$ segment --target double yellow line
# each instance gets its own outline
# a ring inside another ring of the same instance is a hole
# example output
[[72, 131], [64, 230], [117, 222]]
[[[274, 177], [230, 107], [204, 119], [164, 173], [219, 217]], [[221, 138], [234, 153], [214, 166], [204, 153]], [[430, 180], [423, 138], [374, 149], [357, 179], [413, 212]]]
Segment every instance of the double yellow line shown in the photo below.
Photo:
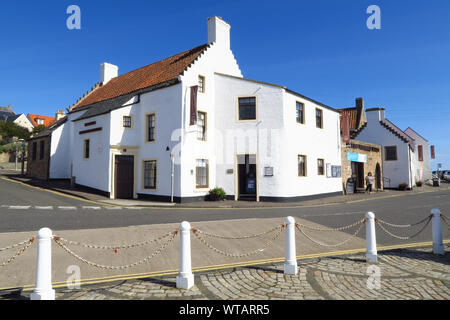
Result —
[[[104, 284], [114, 282], [138, 279], [142, 279], [152, 277], [157, 277], [174, 275], [178, 275], [178, 269], [171, 270], [159, 271], [154, 272], [112, 276], [87, 279], [80, 280], [80, 285]], [[253, 266], [284, 262], [285, 258], [279, 258], [256, 260], [245, 262], [240, 262], [207, 266], [193, 268], [192, 271], [196, 273], [208, 271], [216, 271], [226, 269], [249, 266]], [[362, 253], [366, 252], [366, 248], [355, 249], [329, 252], [303, 255], [296, 256], [297, 260], [305, 260], [315, 258], [348, 255]], [[416, 243], [396, 245], [378, 247], [376, 251], [383, 251], [410, 248], [432, 246], [433, 242], [419, 242], [421, 243]], [[34, 285], [26, 285], [22, 287], [14, 287], [0, 288], [0, 291], [22, 290], [24, 292], [31, 291], [34, 289]], [[52, 284], [53, 288], [60, 288], [67, 287], [67, 281], [59, 281]], [[450, 240], [443, 240], [444, 244], [450, 243]]]

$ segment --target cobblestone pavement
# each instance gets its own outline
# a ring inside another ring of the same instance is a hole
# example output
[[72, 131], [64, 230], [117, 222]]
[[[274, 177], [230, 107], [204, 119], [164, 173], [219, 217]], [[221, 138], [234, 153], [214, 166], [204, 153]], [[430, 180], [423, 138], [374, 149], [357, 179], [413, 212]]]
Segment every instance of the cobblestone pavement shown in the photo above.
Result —
[[[375, 299], [390, 300], [450, 300], [450, 246], [446, 244], [446, 255], [442, 256], [432, 255], [430, 247], [410, 249], [402, 249], [380, 252], [378, 264], [366, 264], [364, 254], [329, 257], [298, 261], [300, 272], [296, 275], [283, 275], [283, 263], [207, 272], [195, 275], [195, 286], [189, 290], [176, 289], [175, 284], [175, 276], [132, 280], [100, 285], [82, 286], [80, 290], [57, 289], [57, 299], [66, 300], [140, 300], [144, 299], [157, 300], [268, 300], [276, 299], [287, 300], [371, 300]], [[3, 295], [0, 299], [29, 299], [29, 292], [21, 294]], [[379, 288], [370, 280], [375, 279], [374, 267], [378, 267], [378, 273], [380, 277]]]

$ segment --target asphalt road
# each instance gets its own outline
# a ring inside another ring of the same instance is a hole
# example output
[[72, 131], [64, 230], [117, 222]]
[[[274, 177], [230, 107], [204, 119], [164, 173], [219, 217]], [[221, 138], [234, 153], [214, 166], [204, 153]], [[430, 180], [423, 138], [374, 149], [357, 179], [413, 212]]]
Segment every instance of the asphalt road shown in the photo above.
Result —
[[[429, 215], [432, 208], [439, 208], [443, 213], [450, 217], [450, 191], [441, 190], [434, 192], [419, 194], [405, 194], [405, 196], [342, 204], [295, 208], [221, 209], [148, 208], [142, 209], [112, 208], [58, 195], [0, 179], [0, 233], [27, 231], [36, 231], [43, 227], [48, 227], [54, 230], [70, 230], [108, 228], [170, 223], [177, 223], [185, 220], [190, 222], [258, 218], [282, 218], [287, 216], [300, 217], [330, 227], [344, 226], [363, 218], [365, 212], [372, 211], [379, 218], [395, 224], [410, 224], [418, 221]], [[381, 230], [377, 231], [377, 243], [385, 245], [398, 244], [412, 242], [431, 241], [431, 223], [420, 235], [410, 240], [399, 240], [387, 235]], [[411, 235], [421, 226], [406, 230], [389, 228], [393, 233], [404, 236]], [[449, 239], [450, 233], [445, 225], [443, 225], [444, 238]]]

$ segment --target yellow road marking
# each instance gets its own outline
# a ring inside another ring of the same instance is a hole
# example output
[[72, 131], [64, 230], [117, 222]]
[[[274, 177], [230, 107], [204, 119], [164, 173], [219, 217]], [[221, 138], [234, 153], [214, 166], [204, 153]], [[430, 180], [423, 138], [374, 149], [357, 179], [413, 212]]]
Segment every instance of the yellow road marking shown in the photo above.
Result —
[[[147, 278], [150, 277], [158, 277], [178, 274], [178, 269], [173, 270], [158, 271], [147, 273], [140, 273], [125, 275], [121, 275], [105, 277], [86, 279], [80, 280], [80, 285], [99, 284], [121, 281]], [[212, 271], [239, 267], [260, 265], [272, 263], [281, 263], [286, 259], [285, 258], [276, 258], [233, 263], [223, 264], [192, 268], [193, 273], [208, 271]], [[361, 253], [365, 252], [367, 248], [359, 248], [357, 249], [353, 249], [338, 251], [301, 255], [297, 256], [297, 260], [303, 260], [324, 257], [337, 256]], [[422, 242], [418, 243], [413, 243], [378, 247], [376, 251], [384, 251], [397, 249], [430, 246], [434, 243], [431, 242]], [[25, 292], [34, 290], [34, 285], [26, 285], [21, 287], [16, 287], [0, 288], [0, 291], [6, 290], [21, 289]], [[67, 286], [66, 280], [52, 283], [53, 288], [60, 288]], [[450, 239], [442, 241], [445, 244], [450, 243]]]

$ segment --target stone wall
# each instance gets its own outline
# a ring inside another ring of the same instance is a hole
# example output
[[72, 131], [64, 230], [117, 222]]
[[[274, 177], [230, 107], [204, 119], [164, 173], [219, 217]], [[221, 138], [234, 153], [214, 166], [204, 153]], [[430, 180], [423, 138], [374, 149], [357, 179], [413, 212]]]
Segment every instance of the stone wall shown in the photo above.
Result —
[[[362, 154], [367, 156], [367, 160], [364, 164], [364, 179], [370, 171], [375, 178], [375, 185], [373, 186], [374, 190], [378, 189], [383, 190], [384, 186], [383, 181], [382, 154], [381, 150], [381, 146], [374, 144], [369, 143], [356, 140], [350, 140], [350, 142], [346, 144], [347, 143], [342, 142], [342, 176], [344, 191], [346, 191], [345, 189], [347, 181], [352, 175], [351, 161], [347, 160], [347, 152]], [[379, 164], [380, 172], [380, 180], [379, 178], [380, 185], [377, 184], [376, 174], [376, 170], [377, 164]]]
[[[28, 155], [27, 176], [40, 179], [47, 180], [49, 176], [49, 166], [50, 144], [50, 137], [43, 137], [43, 138], [32, 140], [28, 142]], [[36, 156], [34, 161], [33, 159], [33, 144], [36, 143]], [[41, 157], [41, 141], [44, 141], [44, 149]]]

